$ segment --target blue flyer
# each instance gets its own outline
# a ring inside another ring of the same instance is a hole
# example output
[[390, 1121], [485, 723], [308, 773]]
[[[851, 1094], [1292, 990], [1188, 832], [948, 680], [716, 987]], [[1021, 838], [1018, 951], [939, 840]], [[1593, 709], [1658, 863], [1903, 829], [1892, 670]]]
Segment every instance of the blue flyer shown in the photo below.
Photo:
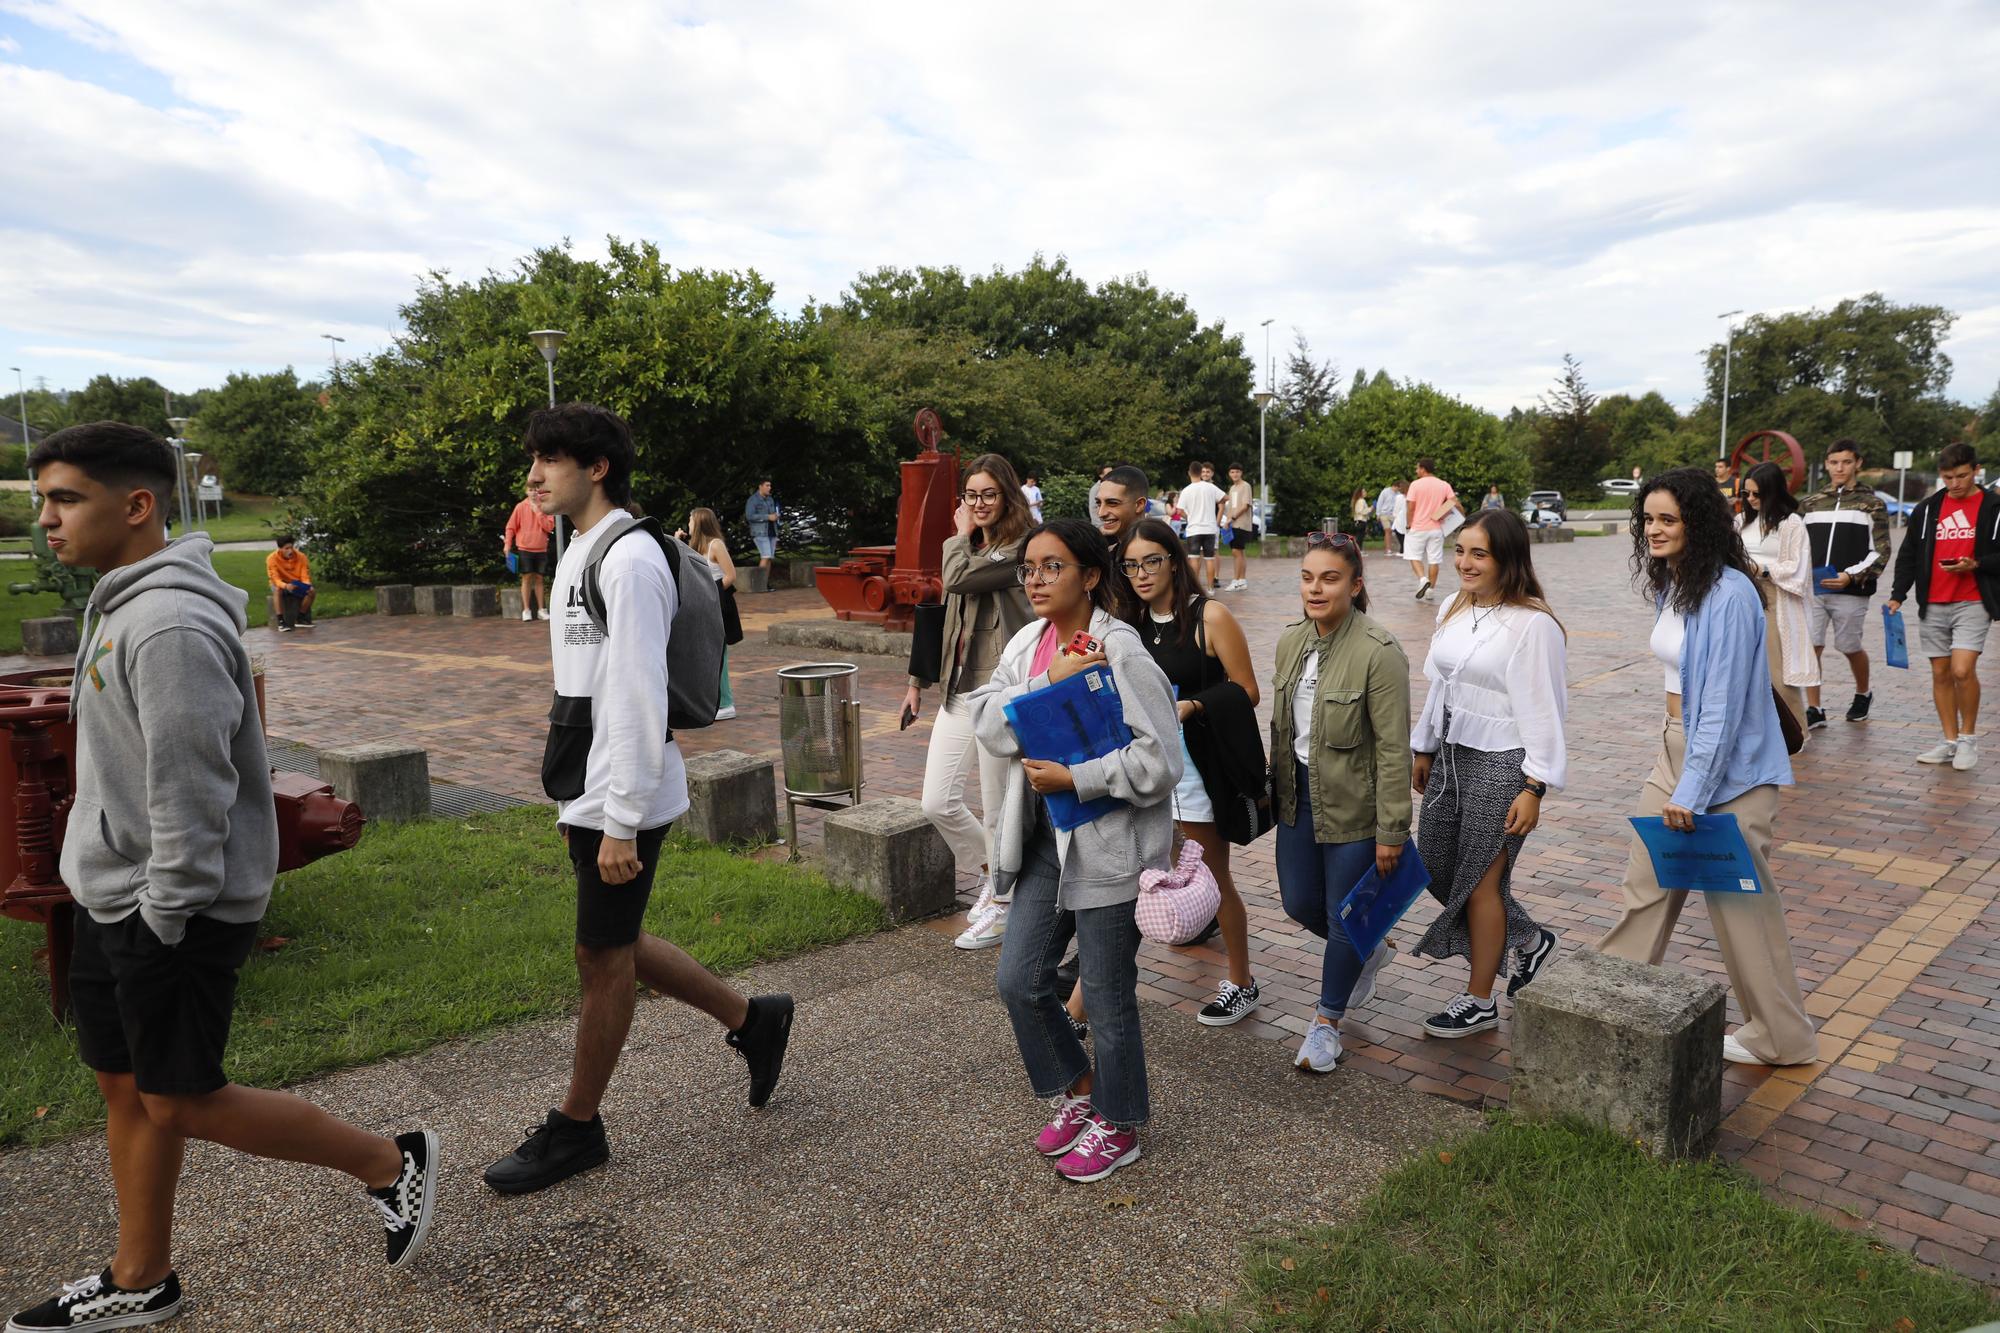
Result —
[[[1133, 742], [1112, 673], [1106, 666], [1092, 666], [1062, 681], [1024, 695], [1003, 707], [1025, 757], [1073, 766], [1084, 761], [1102, 757]], [[1071, 791], [1051, 793], [1044, 798], [1051, 819], [1060, 830], [1070, 831], [1124, 805], [1122, 800], [1107, 795], [1084, 803]]]
[[1372, 864], [1342, 901], [1338, 914], [1343, 928], [1357, 953], [1364, 960], [1370, 956], [1418, 896], [1429, 886], [1430, 878], [1413, 838], [1406, 842], [1396, 867], [1387, 881], [1382, 880]]
[[1630, 821], [1650, 857], [1658, 884], [1664, 889], [1715, 892], [1761, 893], [1762, 889], [1753, 860], [1734, 814], [1697, 815], [1693, 832], [1669, 830], [1661, 817], [1632, 817]]
[[1885, 655], [1889, 666], [1908, 670], [1910, 664], [1908, 652], [1905, 623], [1900, 610], [1892, 611], [1885, 605], [1882, 609], [1886, 644]]
[[1819, 595], [1829, 595], [1835, 593], [1836, 589], [1825, 586], [1825, 581], [1837, 578], [1841, 571], [1833, 565], [1813, 566], [1811, 577], [1814, 592]]

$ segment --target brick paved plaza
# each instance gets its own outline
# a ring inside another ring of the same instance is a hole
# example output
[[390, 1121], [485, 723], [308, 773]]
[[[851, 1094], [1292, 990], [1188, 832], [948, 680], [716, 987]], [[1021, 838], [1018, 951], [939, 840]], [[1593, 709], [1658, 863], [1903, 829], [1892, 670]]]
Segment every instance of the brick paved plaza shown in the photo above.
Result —
[[[1876, 695], [1872, 722], [1843, 723], [1850, 678], [1836, 657], [1826, 694], [1833, 720], [1796, 764], [1799, 784], [1784, 796], [1775, 855], [1809, 1009], [1821, 1025], [1821, 1063], [1781, 1072], [1729, 1068], [1722, 1151], [1790, 1200], [1989, 1283], [2000, 1283], [2000, 870], [2000, 835], [1991, 816], [2000, 787], [2000, 751], [1968, 774], [1917, 766], [1912, 757], [1935, 736], [1927, 674], [1882, 666], [1879, 625], [1870, 624]], [[252, 649], [267, 653], [271, 735], [315, 746], [400, 736], [428, 747], [433, 778], [535, 799], [549, 688], [547, 627], [514, 621], [360, 617], [325, 622], [311, 634], [251, 633]], [[1549, 799], [1516, 873], [1515, 892], [1573, 948], [1594, 941], [1615, 919], [1628, 816], [1657, 744], [1660, 693], [1645, 641], [1651, 615], [1630, 591], [1622, 536], [1536, 548], [1541, 575], [1569, 635], [1571, 788]], [[1425, 1038], [1418, 1024], [1462, 988], [1465, 968], [1397, 957], [1371, 1007], [1349, 1018], [1344, 1078], [1364, 1074], [1478, 1107], [1505, 1104], [1509, 1069], [1508, 1006], [1498, 1031], [1451, 1043]], [[1310, 1016], [1320, 966], [1315, 944], [1281, 914], [1269, 837], [1235, 857], [1236, 880], [1249, 903], [1263, 1007], [1255, 1017], [1208, 1040], [1268, 1042], [1271, 1068], [1280, 1072]], [[747, 641], [733, 653], [738, 719], [681, 739], [689, 751], [733, 747], [779, 760], [775, 671], [810, 654], [765, 643], [763, 631], [778, 620], [827, 614], [810, 591], [744, 598]], [[870, 794], [918, 795], [928, 724], [897, 732], [903, 673], [893, 658], [859, 655]], [[1218, 951], [1145, 947], [1141, 994], [1191, 1017], [1222, 975]], [[1250, 592], [1230, 595], [1265, 673], [1281, 626], [1296, 614], [1291, 562], [1253, 562]], [[1417, 684], [1436, 608], [1414, 603], [1406, 564], [1370, 556], [1375, 615], [1404, 642]], [[1689, 905], [1668, 962], [1726, 980], [1702, 907]], [[1407, 943], [1434, 907], [1426, 898], [1397, 936]], [[802, 842], [817, 844], [818, 818], [802, 811]]]

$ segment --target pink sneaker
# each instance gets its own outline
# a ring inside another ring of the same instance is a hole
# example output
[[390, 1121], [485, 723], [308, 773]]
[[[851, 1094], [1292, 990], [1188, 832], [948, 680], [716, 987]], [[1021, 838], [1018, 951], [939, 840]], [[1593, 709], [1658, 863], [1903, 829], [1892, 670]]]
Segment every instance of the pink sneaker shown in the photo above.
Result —
[[1067, 1154], [1056, 1163], [1057, 1171], [1072, 1182], [1086, 1183], [1103, 1179], [1118, 1169], [1139, 1159], [1141, 1155], [1137, 1131], [1117, 1129], [1093, 1113], [1086, 1129]]
[[1041, 1132], [1037, 1141], [1037, 1150], [1046, 1156], [1060, 1157], [1067, 1153], [1086, 1131], [1091, 1120], [1091, 1105], [1088, 1097], [1065, 1097], [1059, 1100], [1055, 1117]]

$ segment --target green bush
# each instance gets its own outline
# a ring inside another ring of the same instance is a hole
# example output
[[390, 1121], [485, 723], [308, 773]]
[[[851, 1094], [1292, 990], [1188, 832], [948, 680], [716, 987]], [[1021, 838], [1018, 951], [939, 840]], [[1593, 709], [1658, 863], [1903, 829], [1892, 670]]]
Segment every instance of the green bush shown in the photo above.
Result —
[[1042, 478], [1041, 484], [1043, 495], [1043, 513], [1045, 520], [1066, 517], [1085, 517], [1088, 513], [1089, 492], [1095, 478], [1086, 474], [1067, 474]]

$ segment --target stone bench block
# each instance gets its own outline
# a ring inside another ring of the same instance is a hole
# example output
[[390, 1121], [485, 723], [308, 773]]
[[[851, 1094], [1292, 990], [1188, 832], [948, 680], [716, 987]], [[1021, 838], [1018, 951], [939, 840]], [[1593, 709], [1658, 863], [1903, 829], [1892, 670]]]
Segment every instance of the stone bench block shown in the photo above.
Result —
[[771, 571], [754, 562], [742, 564], [738, 568], [738, 588], [742, 591], [761, 594], [772, 591], [770, 577]]
[[498, 589], [491, 585], [459, 585], [452, 588], [451, 612], [454, 616], [471, 618], [494, 617], [500, 614], [500, 601]]
[[519, 584], [502, 587], [499, 592], [500, 615], [504, 618], [519, 620], [522, 608], [522, 596]]
[[785, 585], [792, 588], [811, 588], [816, 586], [815, 569], [821, 562], [813, 559], [791, 559], [780, 562], [775, 567], [780, 574]]
[[690, 808], [679, 825], [696, 839], [717, 844], [771, 842], [777, 837], [777, 810], [773, 762], [733, 750], [722, 750], [688, 757], [686, 763]]
[[1698, 1156], [1711, 1150], [1721, 1119], [1722, 1043], [1727, 992], [1718, 983], [1674, 969], [1646, 965], [1581, 949], [1554, 963], [1516, 997], [1513, 1024], [1513, 1068], [1509, 1101], [1516, 1112], [1536, 1118], [1577, 1117], [1606, 1126], [1622, 1137], [1637, 1140], [1654, 1156]]
[[337, 796], [356, 802], [367, 819], [382, 822], [412, 820], [431, 814], [430, 785], [426, 750], [417, 746], [392, 743], [377, 743], [322, 749], [317, 754], [321, 780], [331, 784]]
[[448, 585], [419, 585], [414, 588], [414, 614], [422, 615], [445, 616], [452, 614], [452, 587]]
[[376, 590], [376, 614], [388, 616], [413, 614], [416, 609], [415, 590], [412, 585], [397, 584], [379, 586]]
[[955, 911], [955, 863], [946, 842], [926, 817], [919, 802], [898, 797], [873, 798], [827, 816], [824, 826], [825, 873], [832, 882], [868, 895], [885, 904], [893, 920], [906, 921]]
[[75, 657], [79, 644], [79, 628], [76, 620], [66, 615], [28, 619], [21, 622], [24, 652], [32, 656], [50, 656]]

